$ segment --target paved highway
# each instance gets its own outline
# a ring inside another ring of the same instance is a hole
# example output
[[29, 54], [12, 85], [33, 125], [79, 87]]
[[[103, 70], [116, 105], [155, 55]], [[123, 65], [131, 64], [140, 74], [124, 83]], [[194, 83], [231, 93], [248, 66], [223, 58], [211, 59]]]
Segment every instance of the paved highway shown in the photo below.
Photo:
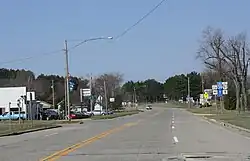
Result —
[[185, 156], [187, 160], [197, 160], [193, 157], [207, 157], [207, 160], [225, 160], [229, 161], [246, 160], [250, 152], [250, 138], [208, 122], [181, 109], [176, 109], [153, 107], [153, 110], [141, 113], [137, 115], [123, 117], [111, 120], [105, 120], [95, 121], [91, 120], [87, 121], [83, 124], [71, 125], [67, 125], [63, 128], [55, 129], [9, 137], [0, 138], [0, 161], [11, 161], [15, 160], [22, 161], [36, 161], [40, 160], [55, 161], [77, 161], [81, 160], [92, 161], [153, 161], [184, 160]]

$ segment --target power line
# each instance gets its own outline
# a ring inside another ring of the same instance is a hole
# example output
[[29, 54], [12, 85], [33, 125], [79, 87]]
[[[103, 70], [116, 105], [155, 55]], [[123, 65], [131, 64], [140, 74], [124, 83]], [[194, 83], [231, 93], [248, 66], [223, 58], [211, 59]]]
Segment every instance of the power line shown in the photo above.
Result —
[[[150, 10], [142, 17], [132, 25], [120, 34], [118, 36], [114, 37], [115, 40], [119, 38], [120, 38], [126, 34], [138, 25], [149, 16], [160, 7], [163, 3], [167, 1], [168, 0], [161, 0], [159, 3]], [[19, 62], [20, 62], [31, 59], [42, 56], [46, 56], [54, 54], [56, 54], [63, 51], [64, 50], [55, 50], [57, 51], [47, 52], [49, 53], [44, 53], [34, 56], [28, 57], [17, 59], [12, 60], [8, 61], [0, 62], [1, 65], [4, 64]], [[86, 42], [86, 40], [70, 48], [71, 50], [81, 45]], [[91, 39], [90, 39], [87, 41], [92, 40], [92, 39]], [[96, 40], [96, 38], [93, 39], [94, 40]], [[101, 39], [99, 38], [97, 38], [97, 39]]]
[[33, 56], [21, 58], [7, 61], [0, 62], [1, 66], [2, 64], [6, 64], [18, 62], [23, 62], [23, 61], [39, 57], [44, 56], [53, 55], [51, 54], [56, 54], [63, 51], [64, 50], [55, 50], [55, 51], [44, 53]]
[[117, 39], [123, 36], [133, 29], [134, 28], [139, 24], [145, 19], [149, 16], [160, 7], [163, 3], [167, 1], [168, 0], [162, 0], [148, 12], [142, 17], [132, 25], [120, 34], [114, 38]]

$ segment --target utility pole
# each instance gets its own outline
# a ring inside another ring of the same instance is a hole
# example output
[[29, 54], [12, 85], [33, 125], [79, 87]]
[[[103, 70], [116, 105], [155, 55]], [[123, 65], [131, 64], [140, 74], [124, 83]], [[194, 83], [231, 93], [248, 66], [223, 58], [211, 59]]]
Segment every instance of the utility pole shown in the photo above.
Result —
[[136, 98], [136, 90], [134, 86], [133, 91], [133, 102], [135, 108]]
[[70, 114], [70, 102], [69, 98], [70, 100], [69, 93], [69, 72], [68, 57], [68, 49], [67, 40], [65, 40], [65, 50], [64, 48], [65, 53], [65, 57], [66, 63], [65, 61], [66, 65], [66, 90], [65, 94], [66, 92], [66, 97], [64, 98], [67, 98], [67, 108], [66, 108], [68, 112], [67, 111], [68, 120], [70, 120], [69, 116]]
[[[65, 114], [65, 119], [67, 115], [67, 108], [66, 108], [67, 107], [67, 90], [66, 89], [67, 89], [66, 77], [65, 77], [64, 86], [65, 88], [64, 88], [65, 89], [65, 98], [64, 98], [64, 114]], [[66, 69], [66, 68], [65, 68]], [[66, 70], [65, 71], [66, 71]]]
[[202, 87], [202, 95], [204, 92], [204, 77], [203, 73], [201, 73], [201, 77]]
[[53, 101], [52, 99], [53, 105], [54, 110], [55, 108], [55, 94], [54, 85], [54, 81], [53, 78], [51, 83], [52, 85], [51, 84], [52, 92], [52, 97]]
[[90, 94], [91, 92], [90, 101], [90, 110], [92, 113], [93, 109], [93, 101], [92, 88], [92, 74], [91, 72], [90, 83]]
[[104, 90], [105, 100], [106, 112], [107, 114], [107, 108], [108, 104], [107, 95], [106, 82], [104, 79]]
[[190, 99], [191, 101], [190, 96], [190, 78], [188, 76], [188, 108], [191, 108], [191, 102]]

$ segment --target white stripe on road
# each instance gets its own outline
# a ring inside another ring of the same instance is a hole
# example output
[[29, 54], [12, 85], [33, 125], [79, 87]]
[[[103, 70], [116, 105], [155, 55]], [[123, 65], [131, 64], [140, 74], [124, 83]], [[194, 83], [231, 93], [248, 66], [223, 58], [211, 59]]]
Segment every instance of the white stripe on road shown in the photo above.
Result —
[[56, 135], [59, 133], [50, 133], [52, 134], [45, 135], [45, 137]]
[[173, 137], [175, 143], [178, 143], [179, 142], [176, 136]]
[[172, 126], [172, 130], [173, 129], [176, 127]]

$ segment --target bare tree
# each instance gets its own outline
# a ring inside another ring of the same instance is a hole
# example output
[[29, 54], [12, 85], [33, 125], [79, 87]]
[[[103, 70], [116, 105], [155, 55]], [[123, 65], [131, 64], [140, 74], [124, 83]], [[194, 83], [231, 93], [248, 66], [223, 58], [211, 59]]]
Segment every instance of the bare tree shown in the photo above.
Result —
[[243, 99], [243, 106], [242, 108], [244, 111], [247, 106], [247, 101], [248, 103], [247, 96], [247, 77], [248, 67], [250, 59], [250, 55], [249, 48], [246, 41], [246, 35], [245, 33], [241, 33], [229, 39], [227, 43], [228, 52], [227, 53], [223, 52], [227, 59], [229, 61], [233, 64], [235, 72], [239, 85], [240, 86]]
[[202, 42], [198, 53], [198, 57], [203, 61], [206, 67], [215, 71], [219, 73], [219, 80], [223, 80], [228, 79], [233, 80], [235, 86], [236, 98], [236, 107], [240, 112], [240, 102], [241, 94], [243, 97], [243, 103], [244, 107], [247, 107], [247, 87], [246, 87], [248, 67], [249, 63], [249, 56], [250, 54], [248, 46], [246, 42], [246, 35], [242, 33], [230, 38], [226, 39], [223, 33], [220, 29], [215, 30], [211, 28], [207, 28], [203, 33], [203, 42]]
[[120, 86], [123, 80], [123, 75], [119, 73], [106, 73], [96, 77], [93, 81], [93, 87], [96, 94], [99, 95], [104, 96], [104, 80], [106, 84], [107, 93], [107, 97], [114, 97], [119, 91]]

